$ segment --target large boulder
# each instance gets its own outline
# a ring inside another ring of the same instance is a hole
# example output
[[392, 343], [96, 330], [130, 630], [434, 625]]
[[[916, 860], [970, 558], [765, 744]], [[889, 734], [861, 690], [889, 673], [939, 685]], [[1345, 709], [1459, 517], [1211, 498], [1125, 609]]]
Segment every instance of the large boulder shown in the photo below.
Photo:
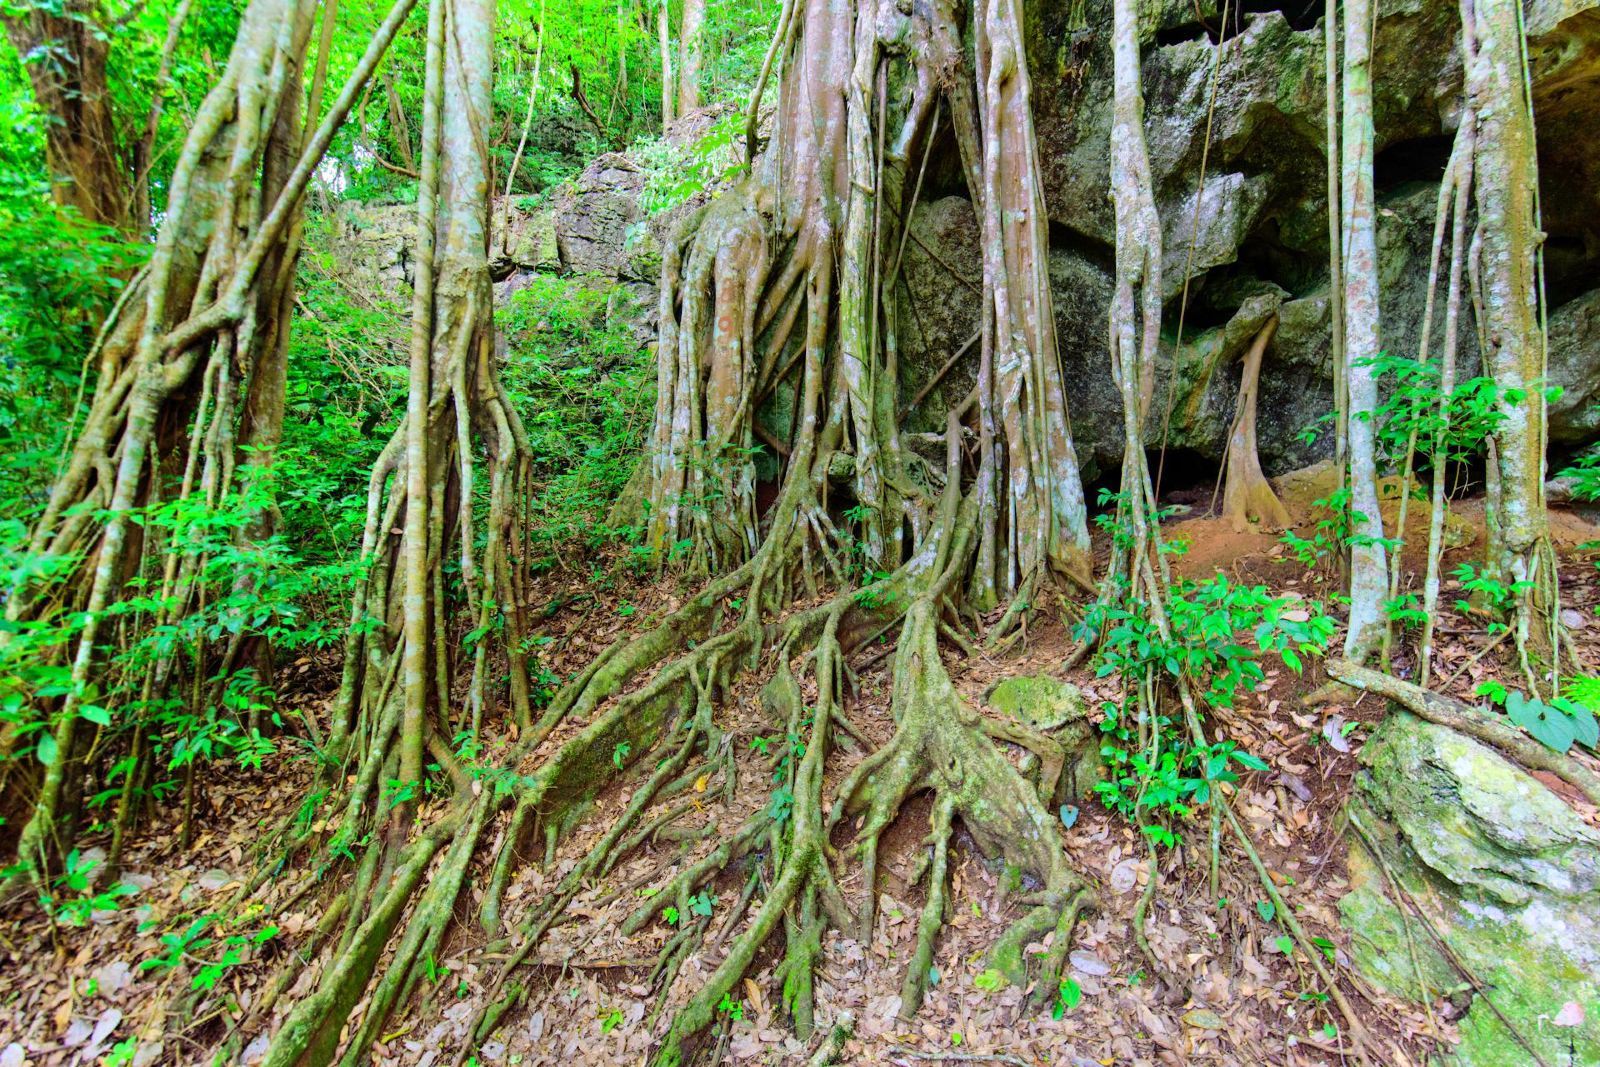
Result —
[[[1339, 904], [1355, 964], [1374, 984], [1411, 999], [1452, 997], [1461, 1040], [1449, 1060], [1458, 1067], [1520, 1067], [1533, 1061], [1523, 1042], [1529, 1043], [1550, 1064], [1600, 1063], [1600, 837], [1557, 794], [1489, 748], [1450, 730], [1399, 711], [1385, 721], [1363, 748], [1352, 806], [1351, 890]], [[1383, 858], [1381, 865], [1368, 850], [1363, 834]]]

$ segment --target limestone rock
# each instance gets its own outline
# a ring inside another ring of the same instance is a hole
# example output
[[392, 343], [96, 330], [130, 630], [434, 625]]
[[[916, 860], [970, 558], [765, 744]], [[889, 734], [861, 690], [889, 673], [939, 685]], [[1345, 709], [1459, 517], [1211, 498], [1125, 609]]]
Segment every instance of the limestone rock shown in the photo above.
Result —
[[1040, 675], [1008, 677], [992, 689], [988, 697], [989, 705], [1035, 729], [1051, 732], [1072, 722], [1085, 719], [1088, 711], [1082, 690], [1071, 683]]
[[[1494, 1004], [1549, 1063], [1600, 1063], [1600, 1018], [1574, 1028], [1554, 1029], [1549, 1025], [1569, 1001], [1591, 1006], [1600, 994], [1600, 834], [1582, 821], [1554, 792], [1481, 743], [1401, 711], [1386, 720], [1363, 748], [1351, 818], [1373, 837], [1395, 879], [1412, 897], [1445, 942], [1487, 988]], [[1356, 965], [1375, 982], [1403, 996], [1470, 995], [1462, 979], [1413, 918], [1409, 934], [1382, 871], [1360, 844], [1351, 845], [1352, 891], [1339, 904]], [[1475, 997], [1460, 1024], [1461, 1043], [1451, 1060], [1462, 1067], [1508, 1067], [1530, 1063], [1530, 1057], [1481, 997]], [[1575, 1042], [1576, 1060], [1569, 1057], [1568, 1040]]]
[[[989, 691], [986, 700], [991, 707], [1027, 728], [1044, 734], [1062, 747], [1064, 754], [1063, 766], [1054, 794], [1046, 799], [1053, 805], [1085, 798], [1092, 793], [1094, 785], [1103, 778], [1103, 765], [1099, 755], [1098, 731], [1090, 720], [1087, 702], [1081, 690], [1071, 683], [1042, 675], [1022, 675], [1004, 679]], [[1030, 774], [1033, 762], [1031, 752], [1028, 769]]]
[[558, 195], [555, 206], [555, 226], [561, 265], [568, 272], [617, 276], [622, 273], [630, 227], [641, 218], [640, 196], [646, 179], [638, 166], [623, 153], [608, 153], [593, 160], [575, 181]]

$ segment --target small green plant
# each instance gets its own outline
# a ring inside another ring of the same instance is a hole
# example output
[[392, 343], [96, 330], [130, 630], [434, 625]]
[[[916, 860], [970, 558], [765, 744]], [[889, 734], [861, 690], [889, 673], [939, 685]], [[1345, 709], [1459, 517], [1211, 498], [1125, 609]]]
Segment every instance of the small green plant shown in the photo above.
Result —
[[[1162, 686], [1187, 685], [1214, 707], [1231, 707], [1237, 695], [1265, 680], [1264, 662], [1272, 658], [1299, 674], [1307, 657], [1322, 654], [1335, 626], [1316, 603], [1270, 595], [1263, 586], [1239, 586], [1220, 573], [1205, 581], [1182, 580], [1172, 587], [1167, 604], [1169, 638], [1151, 617], [1148, 604], [1125, 596], [1093, 606], [1078, 629], [1080, 640], [1101, 635], [1097, 674], [1155, 679], [1154, 693]], [[1196, 746], [1186, 724], [1159, 699], [1149, 708], [1136, 690], [1125, 705], [1102, 703], [1101, 750], [1111, 774], [1094, 788], [1105, 804], [1139, 824], [1142, 835], [1158, 846], [1173, 847], [1180, 839], [1170, 823], [1187, 817], [1209, 801], [1215, 784], [1237, 780], [1233, 767], [1265, 771], [1266, 763], [1227, 740]]]
[[58, 922], [78, 928], [86, 925], [94, 913], [116, 911], [119, 899], [135, 892], [135, 888], [125, 883], [119, 883], [102, 892], [93, 892], [91, 876], [99, 861], [84, 855], [74, 848], [65, 858], [62, 872], [52, 880], [52, 887], [65, 893], [41, 893], [38, 899], [42, 910]]
[[663, 908], [662, 915], [663, 920], [670, 926], [675, 926], [679, 923], [681, 916], [677, 907], [670, 905]]
[[624, 765], [624, 763], [631, 750], [631, 744], [625, 741], [616, 743], [612, 756], [612, 761], [615, 767], [620, 770]]
[[212, 991], [226, 972], [244, 962], [244, 953], [248, 948], [262, 945], [276, 937], [278, 930], [277, 926], [267, 925], [252, 935], [233, 935], [223, 939], [224, 954], [215, 961], [202, 966], [191, 981], [191, 989]]
[[728, 994], [724, 992], [717, 1006], [717, 1012], [732, 1021], [739, 1021], [743, 1020], [744, 1008], [742, 1000], [735, 1000]]
[[976, 988], [987, 993], [994, 993], [1005, 987], [1007, 981], [1004, 975], [998, 969], [988, 968], [975, 977], [973, 983]]
[[1451, 574], [1468, 597], [1456, 599], [1455, 608], [1464, 615], [1486, 615], [1490, 617], [1488, 632], [1492, 635], [1504, 632], [1507, 627], [1503, 620], [1512, 613], [1521, 594], [1532, 588], [1533, 583], [1528, 581], [1504, 582], [1486, 572], [1480, 571], [1468, 563], [1462, 563]]
[[1566, 697], [1557, 697], [1548, 702], [1505, 688], [1500, 682], [1486, 681], [1476, 691], [1504, 709], [1511, 722], [1554, 751], [1565, 753], [1576, 743], [1593, 751], [1600, 745], [1600, 723], [1589, 706]]
[[711, 917], [716, 901], [716, 895], [703, 891], [689, 898], [689, 902], [691, 914], [707, 918]]
[[625, 1021], [625, 1014], [619, 1009], [613, 1009], [601, 1019], [601, 1028], [602, 1034], [608, 1034]]
[[1343, 550], [1351, 544], [1352, 531], [1357, 523], [1366, 521], [1363, 513], [1353, 511], [1350, 505], [1350, 490], [1341, 488], [1313, 502], [1313, 513], [1317, 518], [1308, 536], [1303, 537], [1288, 529], [1281, 536], [1279, 541], [1288, 548], [1292, 556], [1318, 579], [1326, 579], [1332, 576], [1334, 563], [1341, 557]]
[[1052, 1011], [1052, 1018], [1059, 1021], [1066, 1012], [1075, 1008], [1081, 1001], [1083, 993], [1081, 987], [1077, 981], [1069, 977], [1065, 977], [1060, 980], [1057, 996]]

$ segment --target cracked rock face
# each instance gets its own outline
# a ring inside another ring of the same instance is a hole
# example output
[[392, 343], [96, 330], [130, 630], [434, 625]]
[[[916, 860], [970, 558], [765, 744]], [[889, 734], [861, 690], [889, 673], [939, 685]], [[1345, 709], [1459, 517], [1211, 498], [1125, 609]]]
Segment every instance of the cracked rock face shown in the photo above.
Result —
[[[1271, 475], [1303, 466], [1329, 453], [1329, 434], [1307, 443], [1302, 434], [1332, 409], [1327, 252], [1322, 5], [1285, 4], [1285, 10], [1250, 14], [1222, 29], [1214, 5], [1174, 1], [1156, 6], [1143, 27], [1147, 136], [1163, 225], [1163, 280], [1167, 303], [1154, 412], [1172, 411], [1166, 442], [1213, 463], [1221, 459], [1238, 389], [1238, 357], [1274, 306], [1280, 323], [1265, 354], [1259, 408], [1260, 458]], [[1113, 208], [1107, 190], [1111, 123], [1110, 5], [1100, 0], [1074, 5], [1036, 5], [1029, 26], [1035, 114], [1052, 244], [1050, 275], [1076, 445], [1090, 480], [1117, 469], [1122, 445], [1120, 398], [1110, 377], [1106, 317], [1112, 285]], [[1550, 410], [1550, 440], [1569, 447], [1600, 437], [1600, 141], [1576, 127], [1600, 114], [1600, 7], [1592, 0], [1552, 0], [1529, 7], [1530, 48], [1544, 179], [1547, 287], [1550, 300], [1550, 383], [1565, 390]], [[1388, 0], [1380, 5], [1374, 69], [1384, 350], [1405, 358], [1417, 355], [1439, 181], [1457, 123], [1460, 80], [1458, 8], [1445, 0]], [[929, 189], [914, 211], [899, 317], [903, 360], [916, 367], [905, 389], [914, 396], [976, 330], [981, 263], [975, 222], [950, 146], [930, 168]], [[975, 377], [975, 356], [959, 359], [912, 418], [914, 429], [935, 430], [939, 411], [965, 396]], [[1479, 362], [1469, 316], [1457, 350], [1463, 377], [1477, 372]], [[1153, 414], [1146, 441], [1161, 440], [1161, 417]]]
[[[1259, 453], [1269, 475], [1300, 468], [1329, 454], [1331, 434], [1302, 435], [1333, 408], [1327, 251], [1322, 4], [1300, 2], [1222, 22], [1214, 0], [1167, 0], [1148, 6], [1143, 27], [1147, 136], [1164, 230], [1165, 323], [1149, 442], [1159, 442], [1168, 406], [1167, 445], [1212, 464], [1221, 460], [1237, 394], [1240, 356], [1268, 314], [1280, 321], [1264, 356], [1258, 415]], [[1089, 481], [1115, 474], [1122, 449], [1120, 397], [1110, 377], [1106, 318], [1112, 287], [1113, 208], [1108, 194], [1111, 85], [1110, 0], [1080, 0], [1071, 4], [1027, 3], [1035, 118], [1051, 240], [1049, 270], [1074, 436]], [[1549, 383], [1563, 390], [1550, 406], [1549, 440], [1565, 450], [1600, 438], [1600, 236], [1600, 0], [1531, 0], [1526, 10], [1539, 136], [1550, 330]], [[1410, 358], [1418, 352], [1437, 190], [1459, 115], [1458, 6], [1451, 0], [1381, 0], [1374, 59], [1383, 345], [1390, 354]], [[943, 431], [942, 413], [965, 398], [976, 378], [976, 344], [982, 276], [977, 227], [949, 129], [934, 147], [906, 249], [897, 320], [903, 410], [937, 377], [938, 381], [907, 418], [910, 433]], [[653, 338], [661, 243], [682, 211], [651, 215], [641, 208], [646, 168], [627, 154], [597, 157], [543, 209], [517, 212], [496, 265], [503, 292], [535, 269], [599, 275], [619, 283], [614, 310], [636, 322], [641, 343]], [[357, 209], [345, 234], [358, 268], [387, 288], [408, 283], [409, 207]], [[1469, 313], [1457, 350], [1463, 377], [1476, 373], [1479, 362]], [[768, 404], [787, 403], [780, 389]]]

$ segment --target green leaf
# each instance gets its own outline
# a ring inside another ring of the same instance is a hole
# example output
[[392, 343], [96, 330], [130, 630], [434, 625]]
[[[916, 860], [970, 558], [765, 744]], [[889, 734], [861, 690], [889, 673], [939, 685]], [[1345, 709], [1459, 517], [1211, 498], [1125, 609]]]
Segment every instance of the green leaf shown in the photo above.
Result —
[[1286, 935], [1282, 935], [1276, 939], [1275, 944], [1279, 951], [1285, 955], [1292, 955], [1294, 947], [1294, 943], [1292, 938]]
[[1008, 984], [1005, 977], [998, 969], [990, 968], [976, 976], [973, 983], [976, 988], [985, 992], [996, 992]]
[[1577, 736], [1577, 729], [1572, 718], [1562, 711], [1536, 699], [1528, 699], [1519, 692], [1507, 692], [1505, 704], [1506, 713], [1511, 720], [1548, 747], [1563, 754], [1570, 748]]
[[1082, 990], [1078, 982], [1070, 977], [1061, 981], [1059, 996], [1059, 1002], [1067, 1010], [1072, 1010], [1082, 1001]]
[[1268, 900], [1257, 902], [1256, 908], [1261, 917], [1264, 921], [1269, 923], [1273, 921], [1276, 913], [1276, 909], [1274, 903]]
[[1268, 765], [1258, 757], [1239, 749], [1235, 749], [1231, 754], [1235, 761], [1248, 769], [1259, 771], [1265, 771], [1269, 769]]
[[111, 723], [110, 713], [107, 709], [93, 704], [86, 704], [79, 708], [80, 716], [90, 722], [103, 727], [109, 727]]
[[41, 734], [36, 751], [36, 756], [41, 764], [48, 767], [55, 763], [58, 753], [58, 746], [52, 734]]

